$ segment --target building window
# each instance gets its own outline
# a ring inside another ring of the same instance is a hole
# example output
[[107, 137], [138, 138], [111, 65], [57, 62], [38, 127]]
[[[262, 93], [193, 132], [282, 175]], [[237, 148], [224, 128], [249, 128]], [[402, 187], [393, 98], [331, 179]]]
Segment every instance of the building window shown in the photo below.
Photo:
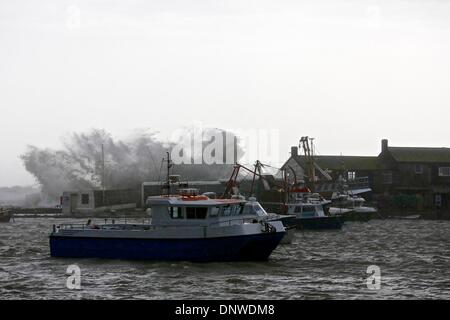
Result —
[[89, 194], [82, 194], [81, 197], [81, 204], [86, 205], [90, 204], [89, 203]]
[[392, 184], [393, 179], [393, 175], [392, 172], [384, 172], [383, 175], [383, 183], [386, 184]]
[[349, 171], [348, 174], [348, 179], [349, 181], [357, 179], [356, 178], [356, 172], [354, 171]]
[[439, 176], [444, 177], [450, 177], [450, 167], [439, 167]]
[[419, 164], [418, 164], [416, 165], [415, 166], [415, 173], [418, 174], [423, 174], [423, 165]]
[[442, 206], [442, 195], [440, 194], [436, 194], [435, 197], [435, 206], [440, 207]]

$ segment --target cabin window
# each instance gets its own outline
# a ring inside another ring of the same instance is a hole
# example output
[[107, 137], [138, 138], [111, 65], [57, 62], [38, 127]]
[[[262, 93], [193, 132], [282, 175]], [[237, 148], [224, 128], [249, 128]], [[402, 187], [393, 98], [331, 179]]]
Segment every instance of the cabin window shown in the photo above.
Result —
[[444, 177], [449, 177], [450, 175], [450, 167], [439, 167], [439, 176]]
[[315, 214], [315, 212], [303, 212], [302, 215], [303, 218], [308, 218], [317, 216]]
[[179, 207], [170, 207], [169, 210], [170, 217], [173, 219], [183, 219], [182, 209]]
[[211, 217], [217, 217], [219, 215], [220, 207], [213, 207], [212, 209], [211, 207], [210, 216]]
[[254, 214], [253, 210], [252, 205], [245, 205], [243, 209], [243, 215], [250, 215]]
[[418, 174], [423, 174], [423, 165], [418, 164], [416, 165], [415, 166], [415, 173]]
[[222, 207], [221, 216], [233, 216], [242, 214], [243, 208], [243, 206], [239, 205], [229, 205]]
[[189, 219], [205, 219], [207, 215], [208, 208], [206, 207], [186, 207], [186, 218]]
[[303, 212], [315, 212], [315, 207], [313, 206], [304, 206], [303, 208]]
[[315, 207], [313, 206], [296, 206], [295, 210], [294, 211], [295, 213], [310, 212], [315, 212]]
[[356, 178], [356, 172], [354, 171], [349, 171], [348, 174], [348, 179], [349, 181], [357, 179]]
[[245, 215], [251, 215], [262, 216], [266, 215], [266, 213], [262, 207], [258, 204], [248, 204], [244, 206], [243, 207], [242, 214]]
[[256, 204], [254, 205], [254, 209], [258, 216], [262, 216], [266, 215], [266, 214], [265, 210], [260, 206], [262, 205]]
[[227, 216], [231, 215], [231, 213], [230, 206], [225, 206], [221, 208], [221, 216]]
[[89, 203], [89, 194], [82, 194], [81, 197], [81, 204], [86, 205], [90, 204]]

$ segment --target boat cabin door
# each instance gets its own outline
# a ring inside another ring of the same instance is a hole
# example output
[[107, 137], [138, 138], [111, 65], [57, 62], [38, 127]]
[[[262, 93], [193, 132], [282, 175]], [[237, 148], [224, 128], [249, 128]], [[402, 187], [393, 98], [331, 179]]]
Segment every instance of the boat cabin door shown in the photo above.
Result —
[[78, 204], [79, 197], [78, 194], [71, 194], [70, 197], [70, 212], [71, 214], [76, 212], [76, 211]]

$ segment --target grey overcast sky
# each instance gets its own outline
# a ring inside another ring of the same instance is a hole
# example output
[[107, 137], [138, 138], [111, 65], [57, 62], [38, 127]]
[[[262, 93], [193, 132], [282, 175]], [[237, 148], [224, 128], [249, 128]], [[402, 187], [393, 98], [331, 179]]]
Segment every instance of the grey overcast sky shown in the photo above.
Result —
[[315, 137], [320, 154], [375, 155], [380, 152], [380, 139], [387, 137], [394, 146], [450, 146], [450, 1], [416, 0], [303, 0], [231, 0], [182, 0], [122, 1], [0, 0], [0, 186], [31, 184], [34, 180], [24, 169], [18, 157], [30, 143], [39, 147], [57, 148], [61, 146], [61, 137], [68, 133], [103, 128], [119, 138], [126, 136], [136, 128], [153, 130], [168, 134], [178, 127], [200, 121], [206, 126], [226, 128], [272, 128], [280, 130], [281, 159], [287, 158], [290, 148], [303, 134]]

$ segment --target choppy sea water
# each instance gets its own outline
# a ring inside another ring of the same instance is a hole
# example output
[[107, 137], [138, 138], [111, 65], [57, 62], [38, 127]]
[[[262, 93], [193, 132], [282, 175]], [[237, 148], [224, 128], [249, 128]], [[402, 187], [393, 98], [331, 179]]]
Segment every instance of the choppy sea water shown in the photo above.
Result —
[[[72, 259], [50, 258], [49, 253], [48, 237], [52, 224], [68, 222], [68, 220], [44, 218], [34, 219], [17, 219], [14, 223], [0, 224], [0, 299], [7, 299], [450, 299], [450, 221], [394, 220], [373, 220], [367, 223], [347, 222], [342, 231], [297, 231], [292, 244], [279, 246], [267, 262], [211, 263], [192, 263], [144, 262], [92, 259]], [[81, 267], [81, 290], [68, 290], [66, 270], [71, 263]], [[381, 289], [369, 290], [366, 285], [367, 269], [372, 264], [381, 268]]]

